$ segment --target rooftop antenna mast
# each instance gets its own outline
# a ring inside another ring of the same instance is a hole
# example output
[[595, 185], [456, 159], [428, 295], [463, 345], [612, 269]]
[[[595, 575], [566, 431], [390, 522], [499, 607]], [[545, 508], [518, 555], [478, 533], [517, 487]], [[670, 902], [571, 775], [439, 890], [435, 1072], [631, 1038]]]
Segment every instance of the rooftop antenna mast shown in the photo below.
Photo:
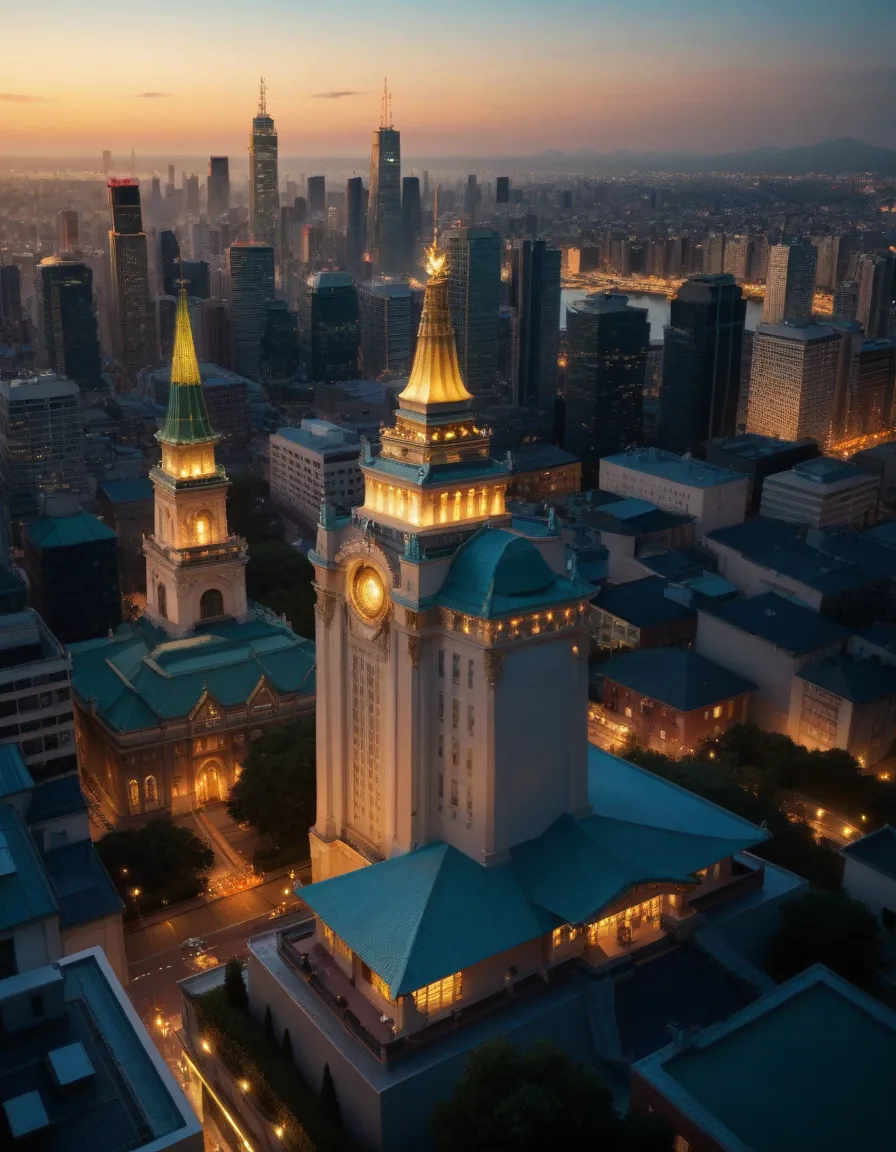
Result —
[[259, 116], [267, 116], [266, 107], [266, 85], [263, 75], [260, 81], [259, 112]]
[[392, 123], [391, 96], [388, 89], [388, 80], [384, 77], [384, 87], [381, 105], [381, 128], [392, 128]]

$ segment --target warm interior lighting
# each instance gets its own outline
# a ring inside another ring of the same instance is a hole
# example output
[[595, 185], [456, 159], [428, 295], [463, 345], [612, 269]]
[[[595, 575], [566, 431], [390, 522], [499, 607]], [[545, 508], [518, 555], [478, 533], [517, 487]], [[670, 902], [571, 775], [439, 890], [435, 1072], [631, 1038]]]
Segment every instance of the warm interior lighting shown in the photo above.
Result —
[[205, 520], [201, 518], [196, 521], [196, 529], [200, 542], [204, 542], [207, 528]]
[[211, 1053], [211, 1047], [208, 1041], [203, 1038], [200, 1043], [201, 1048], [207, 1053]]

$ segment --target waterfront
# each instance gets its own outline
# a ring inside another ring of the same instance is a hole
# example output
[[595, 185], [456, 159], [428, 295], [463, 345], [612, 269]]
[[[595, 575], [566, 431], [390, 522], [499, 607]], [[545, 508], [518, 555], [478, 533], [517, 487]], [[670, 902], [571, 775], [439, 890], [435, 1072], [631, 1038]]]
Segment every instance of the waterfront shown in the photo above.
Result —
[[[652, 341], [661, 341], [663, 337], [663, 326], [669, 323], [671, 301], [667, 296], [660, 294], [634, 293], [626, 293], [630, 306], [647, 309]], [[566, 309], [568, 305], [583, 298], [593, 291], [600, 291], [599, 288], [566, 288], [561, 291], [560, 325], [563, 330], [566, 326]], [[747, 299], [746, 328], [753, 331], [761, 319], [762, 301]]]

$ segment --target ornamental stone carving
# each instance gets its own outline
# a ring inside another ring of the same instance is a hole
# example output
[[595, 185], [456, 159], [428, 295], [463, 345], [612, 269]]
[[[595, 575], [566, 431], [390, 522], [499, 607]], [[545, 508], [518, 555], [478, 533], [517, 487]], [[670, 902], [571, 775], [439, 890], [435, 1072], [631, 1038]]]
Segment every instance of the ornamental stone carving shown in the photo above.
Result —
[[421, 650], [421, 642], [419, 637], [415, 636], [408, 636], [407, 645], [408, 655], [413, 669], [419, 669]]
[[500, 681], [503, 674], [503, 668], [506, 655], [506, 651], [502, 649], [492, 649], [486, 651], [484, 655], [485, 665], [485, 674], [487, 683], [491, 686], [497, 685]]
[[416, 631], [420, 631], [422, 620], [422, 616], [419, 612], [409, 609], [405, 609], [405, 622], [407, 627]]
[[317, 596], [315, 606], [315, 611], [325, 628], [329, 628], [334, 617], [336, 604], [336, 598], [333, 594], [328, 592], [321, 588], [316, 589]]

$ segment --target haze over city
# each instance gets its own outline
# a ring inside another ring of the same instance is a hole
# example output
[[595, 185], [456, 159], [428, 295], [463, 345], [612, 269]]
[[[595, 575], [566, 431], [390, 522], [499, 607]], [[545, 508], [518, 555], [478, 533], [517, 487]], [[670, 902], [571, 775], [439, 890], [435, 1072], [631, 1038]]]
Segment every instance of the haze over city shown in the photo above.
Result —
[[0, 95], [0, 155], [72, 155], [102, 149], [186, 154], [244, 149], [247, 114], [255, 105], [259, 74], [266, 75], [283, 155], [361, 156], [378, 119], [383, 76], [388, 75], [407, 156], [528, 155], [546, 149], [729, 151], [766, 145], [794, 145], [848, 134], [888, 148], [896, 145], [894, 42], [896, 38], [896, 7], [885, 0], [860, 0], [846, 8], [836, 0], [756, 0], [748, 5], [654, 0], [626, 7], [603, 0], [503, 0], [487, 5], [464, 0], [443, 8], [406, 0], [328, 5], [297, 4], [293, 0], [157, 2], [149, 9], [101, 0], [88, 6], [49, 0], [36, 21], [29, 5], [10, 6], [4, 17], [5, 60]]

